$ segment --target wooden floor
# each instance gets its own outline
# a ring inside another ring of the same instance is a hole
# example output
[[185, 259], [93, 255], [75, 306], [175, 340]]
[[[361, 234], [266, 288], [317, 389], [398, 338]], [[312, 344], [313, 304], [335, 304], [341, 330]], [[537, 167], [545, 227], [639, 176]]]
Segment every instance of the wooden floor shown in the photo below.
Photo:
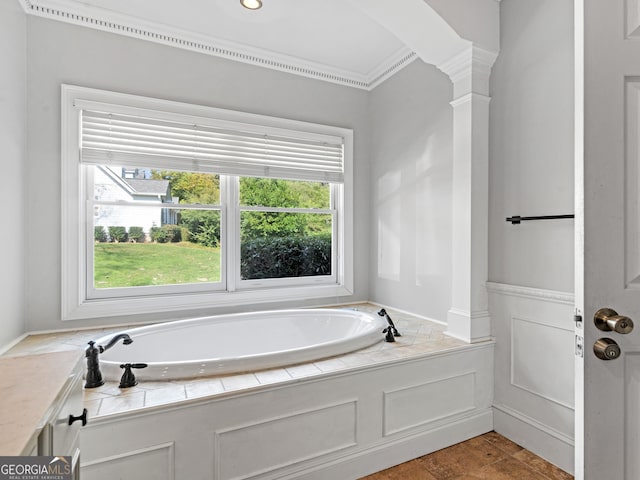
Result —
[[367, 476], [363, 480], [530, 480], [568, 480], [574, 477], [495, 432], [491, 432], [483, 435], [380, 472]]

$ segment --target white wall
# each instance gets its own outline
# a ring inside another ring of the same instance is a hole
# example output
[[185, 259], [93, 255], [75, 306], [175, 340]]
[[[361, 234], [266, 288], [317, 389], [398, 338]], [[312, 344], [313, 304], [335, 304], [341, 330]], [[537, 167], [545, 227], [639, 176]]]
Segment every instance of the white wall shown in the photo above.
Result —
[[[368, 139], [366, 110], [367, 92], [139, 40], [40, 18], [28, 16], [28, 79], [29, 153], [26, 166], [28, 181], [26, 264], [27, 295], [31, 300], [27, 303], [28, 331], [159, 319], [163, 317], [100, 319], [94, 322], [76, 321], [62, 323], [60, 318], [60, 84], [64, 83], [116, 91], [346, 127], [354, 129], [355, 287], [354, 296], [326, 299], [323, 303], [367, 300], [368, 270]], [[48, 232], [48, 242], [42, 242], [42, 232]]]
[[[0, 247], [3, 253], [2, 270], [0, 277], [0, 304], [2, 308], [2, 317], [0, 331], [0, 349], [24, 332], [24, 241], [25, 211], [22, 206], [25, 196], [24, 187], [27, 127], [26, 122], [26, 86], [27, 82], [26, 69], [26, 15], [15, 0], [0, 0], [0, 65], [2, 65], [0, 76], [0, 148], [3, 160], [3, 197], [5, 204], [3, 210], [3, 233], [0, 237]], [[43, 239], [41, 231], [39, 239]]]
[[452, 140], [453, 112], [449, 103], [452, 97], [452, 83], [446, 75], [432, 66], [417, 60], [372, 91], [370, 101], [371, 165], [370, 297], [372, 301], [445, 322], [446, 314], [451, 305], [451, 276]]
[[529, 216], [573, 213], [573, 0], [501, 0], [501, 51], [491, 75], [489, 265], [489, 297], [493, 335], [496, 339], [494, 417], [496, 430], [570, 472], [573, 468], [573, 220], [547, 220], [511, 225], [504, 218], [514, 215]]
[[572, 0], [505, 0], [501, 5], [501, 52], [493, 68], [491, 79], [490, 160], [490, 255], [489, 276], [490, 281], [563, 291], [573, 291], [573, 220], [558, 220], [524, 222], [518, 226], [506, 222], [505, 218], [514, 215], [529, 216], [573, 213], [573, 61]]

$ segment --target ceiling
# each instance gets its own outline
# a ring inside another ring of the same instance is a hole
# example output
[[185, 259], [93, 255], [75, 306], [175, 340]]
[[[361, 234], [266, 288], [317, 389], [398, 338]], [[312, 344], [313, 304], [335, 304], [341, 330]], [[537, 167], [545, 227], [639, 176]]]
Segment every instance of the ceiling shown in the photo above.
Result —
[[264, 0], [261, 10], [249, 11], [236, 0], [20, 0], [28, 13], [124, 34], [201, 52], [364, 89], [370, 89], [418, 57], [395, 36], [347, 0]]

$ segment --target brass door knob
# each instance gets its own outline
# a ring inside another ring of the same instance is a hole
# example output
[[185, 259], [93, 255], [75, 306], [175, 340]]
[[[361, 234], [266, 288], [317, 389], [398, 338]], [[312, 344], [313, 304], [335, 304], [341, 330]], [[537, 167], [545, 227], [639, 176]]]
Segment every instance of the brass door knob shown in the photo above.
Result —
[[620, 315], [619, 316], [615, 310], [608, 308], [602, 308], [595, 313], [594, 318], [594, 322], [597, 328], [603, 331], [614, 331], [621, 334], [628, 334], [633, 330], [634, 326], [633, 321], [628, 317]]
[[603, 360], [611, 360], [615, 359], [619, 357], [621, 353], [620, 347], [618, 345], [614, 340], [607, 338], [599, 338], [595, 343], [593, 348], [595, 355], [599, 358]]

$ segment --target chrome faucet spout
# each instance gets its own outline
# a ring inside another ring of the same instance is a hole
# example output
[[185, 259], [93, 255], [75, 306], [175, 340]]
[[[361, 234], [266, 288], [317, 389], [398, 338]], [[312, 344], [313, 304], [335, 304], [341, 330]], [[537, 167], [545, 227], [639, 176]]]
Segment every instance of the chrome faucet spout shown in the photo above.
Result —
[[123, 339], [123, 344], [126, 345], [131, 344], [133, 341], [128, 334], [122, 333], [116, 335], [112, 338], [109, 341], [105, 346], [98, 345], [99, 352], [102, 353], [107, 350], [114, 346], [120, 339]]

